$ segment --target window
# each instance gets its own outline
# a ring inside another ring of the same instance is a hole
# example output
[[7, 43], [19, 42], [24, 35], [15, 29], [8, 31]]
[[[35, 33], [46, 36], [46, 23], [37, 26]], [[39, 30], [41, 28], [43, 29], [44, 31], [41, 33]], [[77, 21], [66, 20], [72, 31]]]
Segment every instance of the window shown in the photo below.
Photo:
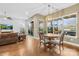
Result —
[[13, 25], [9, 24], [0, 24], [0, 29], [3, 30], [13, 30]]
[[65, 31], [67, 36], [66, 35], [64, 41], [72, 43], [79, 44], [79, 40], [75, 38], [77, 37], [75, 37], [76, 35], [76, 24], [77, 26], [76, 21], [76, 15], [72, 15], [68, 16], [65, 17], [61, 18], [60, 18], [53, 20], [50, 22], [48, 22], [48, 27], [50, 28], [51, 26], [55, 34], [60, 34], [63, 29]]
[[58, 33], [60, 34], [63, 29], [63, 22], [61, 18], [59, 18], [58, 21]]
[[51, 20], [50, 23], [49, 21], [47, 25], [48, 29], [48, 33], [53, 33], [53, 28]]
[[72, 36], [76, 36], [76, 16], [72, 16], [70, 17], [65, 17], [64, 20], [64, 30], [66, 33], [66, 35]]
[[62, 25], [62, 19], [60, 18], [58, 19], [57, 19], [53, 21], [48, 22], [47, 25], [48, 29], [48, 33], [53, 33], [54, 32], [56, 34], [61, 33], [61, 32], [63, 28], [61, 27]]
[[58, 32], [58, 20], [54, 20], [56, 21], [53, 21], [53, 27], [54, 25], [53, 29], [54, 27], [54, 33], [57, 34]]
[[48, 33], [52, 32], [53, 33], [54, 32], [56, 34], [60, 34], [63, 29], [65, 33], [66, 31], [66, 35], [71, 36], [76, 36], [76, 15], [73, 15], [64, 17], [62, 18], [64, 19], [60, 18], [56, 19], [52, 21], [48, 22]]

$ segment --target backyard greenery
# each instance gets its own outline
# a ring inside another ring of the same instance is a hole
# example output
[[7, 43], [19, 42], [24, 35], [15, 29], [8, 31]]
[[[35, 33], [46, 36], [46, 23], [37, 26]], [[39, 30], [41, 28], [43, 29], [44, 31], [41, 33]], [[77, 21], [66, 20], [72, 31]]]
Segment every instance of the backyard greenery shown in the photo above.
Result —
[[0, 29], [5, 29], [5, 30], [9, 29], [13, 29], [13, 26], [12, 25], [4, 24], [0, 24]]

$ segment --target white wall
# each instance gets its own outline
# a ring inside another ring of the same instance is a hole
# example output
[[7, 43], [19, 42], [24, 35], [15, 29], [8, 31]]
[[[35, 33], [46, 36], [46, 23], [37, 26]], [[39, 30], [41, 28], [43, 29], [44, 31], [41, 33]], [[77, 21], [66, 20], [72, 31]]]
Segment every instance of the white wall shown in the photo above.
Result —
[[19, 19], [21, 20], [18, 19], [14, 19], [10, 20], [2, 18], [0, 18], [0, 24], [12, 24], [13, 26], [13, 31], [15, 32], [19, 32], [20, 30], [20, 28], [25, 28], [25, 24], [24, 20]]
[[20, 32], [20, 29], [23, 28], [25, 29], [25, 22], [22, 20], [14, 20], [13, 23], [13, 30], [16, 32]]

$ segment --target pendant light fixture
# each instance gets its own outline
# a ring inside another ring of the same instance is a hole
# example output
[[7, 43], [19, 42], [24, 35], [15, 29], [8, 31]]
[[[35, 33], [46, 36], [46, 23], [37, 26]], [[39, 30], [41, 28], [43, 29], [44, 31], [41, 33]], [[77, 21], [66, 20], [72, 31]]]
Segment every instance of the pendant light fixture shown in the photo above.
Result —
[[9, 16], [7, 16], [6, 8], [3, 13], [5, 14], [3, 15], [4, 19], [12, 20], [13, 19]]

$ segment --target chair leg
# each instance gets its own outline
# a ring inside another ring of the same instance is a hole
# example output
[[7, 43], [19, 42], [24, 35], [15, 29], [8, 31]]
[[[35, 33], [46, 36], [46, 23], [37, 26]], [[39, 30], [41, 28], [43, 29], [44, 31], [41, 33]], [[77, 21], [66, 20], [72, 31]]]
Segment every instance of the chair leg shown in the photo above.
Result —
[[39, 44], [39, 49], [41, 46], [41, 41]]
[[59, 48], [60, 54], [61, 56], [61, 46], [59, 44]]
[[62, 50], [64, 50], [64, 45], [62, 43]]
[[53, 53], [55, 51], [56, 47], [56, 45], [54, 45], [53, 48]]
[[46, 44], [44, 44], [44, 51], [46, 51]]

